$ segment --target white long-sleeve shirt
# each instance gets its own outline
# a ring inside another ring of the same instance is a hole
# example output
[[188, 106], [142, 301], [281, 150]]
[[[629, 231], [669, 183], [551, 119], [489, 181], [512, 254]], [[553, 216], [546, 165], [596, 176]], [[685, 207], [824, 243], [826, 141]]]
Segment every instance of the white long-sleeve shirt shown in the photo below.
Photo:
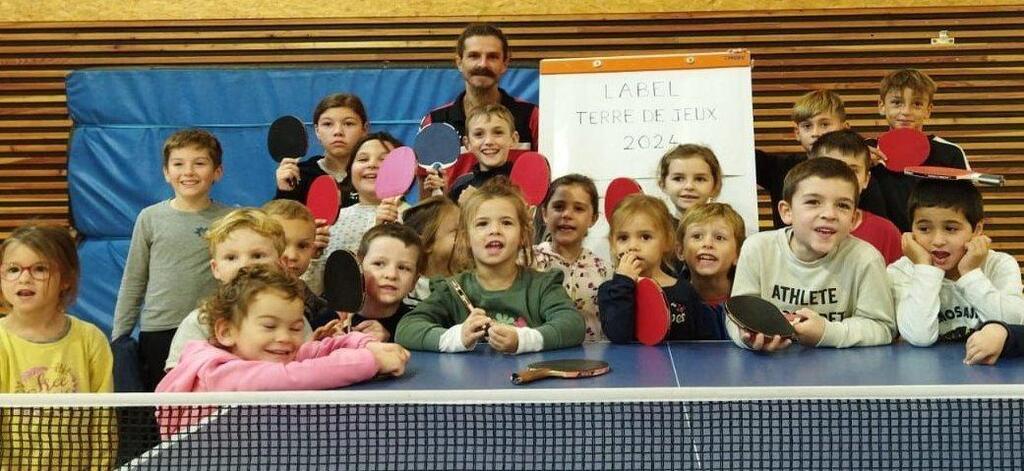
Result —
[[928, 346], [939, 340], [962, 340], [986, 321], [1000, 321], [1010, 324], [1024, 324], [1024, 298], [1020, 270], [1016, 260], [1009, 254], [990, 250], [982, 266], [965, 274], [955, 281], [945, 279], [945, 272], [937, 267], [922, 264], [916, 265], [906, 256], [887, 267], [896, 304], [897, 322], [901, 336], [913, 345]]

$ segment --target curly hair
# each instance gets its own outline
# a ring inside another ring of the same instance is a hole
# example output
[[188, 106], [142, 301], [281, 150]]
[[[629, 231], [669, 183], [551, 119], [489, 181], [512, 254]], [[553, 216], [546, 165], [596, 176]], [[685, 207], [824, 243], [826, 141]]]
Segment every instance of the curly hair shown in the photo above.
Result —
[[[233, 280], [221, 286], [215, 294], [204, 300], [200, 307], [200, 322], [206, 325], [211, 333], [215, 331], [216, 323], [221, 319], [238, 326], [248, 314], [249, 308], [254, 301], [257, 295], [271, 290], [287, 300], [303, 299], [305, 291], [303, 281], [278, 271], [261, 265], [242, 267]], [[211, 336], [211, 342], [216, 344], [215, 336]]]

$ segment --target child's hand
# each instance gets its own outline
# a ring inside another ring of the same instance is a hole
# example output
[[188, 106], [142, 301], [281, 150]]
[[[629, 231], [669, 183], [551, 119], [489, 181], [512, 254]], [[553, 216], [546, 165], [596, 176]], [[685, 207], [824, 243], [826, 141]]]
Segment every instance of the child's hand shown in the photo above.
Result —
[[635, 281], [638, 279], [643, 267], [642, 262], [639, 260], [634, 252], [628, 251], [620, 256], [619, 263], [616, 273], [626, 276]]
[[483, 309], [475, 308], [470, 311], [468, 318], [462, 324], [461, 338], [465, 348], [470, 348], [487, 334], [488, 329], [491, 327], [492, 320], [488, 317]]
[[378, 375], [401, 376], [404, 372], [406, 364], [410, 356], [409, 351], [397, 344], [392, 343], [374, 342], [370, 342], [366, 344], [366, 349], [372, 353], [378, 366]]
[[428, 170], [428, 174], [424, 179], [422, 183], [423, 191], [435, 195], [442, 195], [445, 185], [444, 179], [434, 170]]
[[790, 346], [792, 341], [777, 335], [776, 336], [768, 337], [760, 333], [756, 333], [746, 329], [740, 328], [741, 338], [748, 347], [756, 351], [772, 352], [781, 350]]
[[457, 202], [459, 206], [463, 206], [467, 198], [471, 195], [477, 191], [477, 189], [471, 185], [465, 188], [461, 193]]
[[909, 232], [902, 234], [901, 243], [903, 253], [915, 264], [920, 264], [931, 265], [931, 254], [913, 238], [913, 234]]
[[337, 311], [338, 318], [331, 321], [315, 330], [312, 335], [312, 340], [323, 340], [330, 337], [342, 335], [348, 333], [351, 320], [351, 313]]
[[971, 238], [966, 245], [966, 252], [958, 263], [958, 270], [961, 276], [973, 270], [981, 267], [985, 260], [988, 254], [989, 248], [991, 244], [991, 239], [985, 235], [978, 235]]
[[385, 342], [390, 339], [390, 335], [386, 328], [378, 321], [374, 320], [364, 320], [350, 329], [353, 331], [360, 332], [371, 336], [380, 342]]
[[504, 353], [513, 354], [518, 350], [519, 343], [518, 338], [518, 330], [512, 326], [504, 324], [493, 324], [489, 330], [489, 343], [494, 350]]
[[382, 200], [376, 209], [376, 224], [389, 223], [397, 222], [399, 214], [398, 207], [399, 197], [396, 197]]
[[324, 249], [328, 246], [330, 239], [330, 227], [327, 223], [327, 219], [315, 219], [315, 236], [313, 244], [314, 244], [316, 256], [319, 257]]
[[294, 189], [300, 178], [298, 166], [299, 158], [283, 158], [275, 172], [276, 183], [278, 189], [284, 191], [290, 191]]
[[964, 363], [968, 365], [975, 365], [979, 364], [988, 365], [994, 365], [1000, 356], [1008, 334], [1007, 330], [1003, 325], [996, 323], [992, 323], [986, 325], [980, 330], [972, 334], [966, 342]]
[[880, 164], [883, 164], [887, 161], [887, 157], [885, 153], [881, 151], [879, 147], [874, 147], [868, 146], [870, 154], [870, 165], [873, 166]]
[[792, 313], [798, 320], [793, 325], [797, 335], [797, 341], [803, 345], [812, 346], [816, 346], [823, 336], [826, 323], [825, 319], [818, 313], [812, 310], [806, 308], [802, 308]]

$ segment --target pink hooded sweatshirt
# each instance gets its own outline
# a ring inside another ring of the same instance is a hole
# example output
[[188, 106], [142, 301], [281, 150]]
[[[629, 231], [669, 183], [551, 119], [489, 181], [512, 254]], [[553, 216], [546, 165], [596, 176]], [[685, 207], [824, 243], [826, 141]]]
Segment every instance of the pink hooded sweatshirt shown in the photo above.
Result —
[[[372, 353], [363, 347], [376, 339], [363, 333], [350, 333], [345, 335], [304, 343], [296, 353], [295, 360], [287, 363], [244, 360], [227, 351], [203, 341], [191, 341], [185, 345], [178, 365], [168, 372], [156, 388], [156, 392], [258, 391], [287, 390], [321, 390], [338, 388], [373, 378], [378, 373], [378, 366]], [[162, 436], [167, 438], [179, 429], [196, 423], [213, 411], [208, 407], [181, 407], [158, 407], [157, 416]]]

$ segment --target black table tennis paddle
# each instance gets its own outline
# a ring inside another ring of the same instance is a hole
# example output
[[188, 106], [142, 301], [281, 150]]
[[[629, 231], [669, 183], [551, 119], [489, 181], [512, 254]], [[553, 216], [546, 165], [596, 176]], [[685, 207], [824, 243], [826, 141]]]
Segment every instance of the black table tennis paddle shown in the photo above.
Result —
[[784, 338], [795, 339], [796, 333], [791, 323], [779, 309], [772, 303], [757, 296], [749, 295], [732, 296], [725, 304], [725, 310], [728, 317], [741, 328], [770, 337], [778, 335]]

